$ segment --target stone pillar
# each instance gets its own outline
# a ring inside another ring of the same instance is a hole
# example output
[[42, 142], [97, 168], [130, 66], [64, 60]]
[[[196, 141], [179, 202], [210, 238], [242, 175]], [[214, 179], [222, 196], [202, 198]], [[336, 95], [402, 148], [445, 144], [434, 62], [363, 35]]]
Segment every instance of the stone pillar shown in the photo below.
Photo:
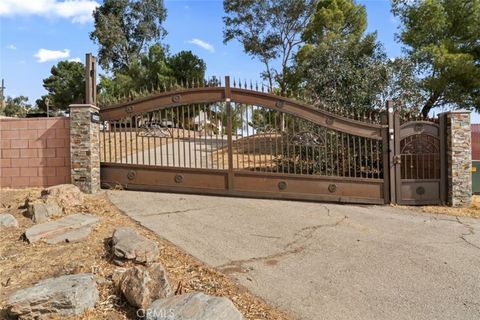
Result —
[[99, 108], [90, 104], [74, 104], [70, 106], [70, 142], [71, 164], [71, 182], [80, 188], [84, 193], [96, 193], [100, 188], [100, 145], [99, 134], [100, 126], [98, 113]]
[[447, 197], [449, 205], [456, 207], [467, 207], [471, 205], [472, 191], [472, 175], [471, 168], [472, 164], [471, 153], [471, 137], [470, 112], [466, 111], [452, 111], [445, 114], [446, 120], [446, 129], [447, 183]]

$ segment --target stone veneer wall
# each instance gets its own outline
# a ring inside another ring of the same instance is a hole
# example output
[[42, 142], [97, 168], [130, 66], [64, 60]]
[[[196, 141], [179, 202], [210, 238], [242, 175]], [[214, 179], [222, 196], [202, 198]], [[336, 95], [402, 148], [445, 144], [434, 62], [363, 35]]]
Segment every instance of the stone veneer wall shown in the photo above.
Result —
[[84, 193], [96, 193], [100, 188], [100, 156], [99, 158], [100, 143], [99, 134], [100, 124], [92, 122], [91, 118], [91, 114], [99, 111], [98, 107], [91, 105], [81, 104], [83, 105], [70, 105], [70, 136], [71, 142], [70, 146], [71, 158], [71, 182], [80, 188]]
[[447, 198], [450, 205], [456, 207], [466, 207], [471, 205], [472, 192], [471, 153], [471, 137], [470, 116], [469, 112], [454, 111], [446, 113], [446, 136], [447, 149], [447, 189], [448, 191]]

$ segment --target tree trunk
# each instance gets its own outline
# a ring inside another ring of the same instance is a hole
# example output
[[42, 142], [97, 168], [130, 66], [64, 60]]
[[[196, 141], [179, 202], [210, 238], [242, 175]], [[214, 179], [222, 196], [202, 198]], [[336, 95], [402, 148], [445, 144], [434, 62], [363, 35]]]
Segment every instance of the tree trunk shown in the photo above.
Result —
[[435, 93], [433, 93], [427, 101], [422, 108], [421, 112], [424, 118], [428, 118], [428, 114], [433, 107], [437, 101], [439, 97], [439, 95]]

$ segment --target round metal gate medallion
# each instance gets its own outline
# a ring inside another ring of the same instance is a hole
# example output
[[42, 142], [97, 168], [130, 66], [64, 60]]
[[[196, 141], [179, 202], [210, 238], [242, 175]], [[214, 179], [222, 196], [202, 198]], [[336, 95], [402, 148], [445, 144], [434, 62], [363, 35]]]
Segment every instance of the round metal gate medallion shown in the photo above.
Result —
[[172, 97], [172, 102], [176, 102], [175, 103], [180, 101], [181, 97], [181, 96], [177, 94], [173, 96]]
[[330, 117], [327, 117], [325, 122], [326, 122], [327, 125], [332, 125], [334, 122], [334, 118]]
[[334, 193], [336, 191], [337, 187], [335, 184], [330, 184], [328, 187], [328, 191], [332, 193]]
[[423, 124], [419, 124], [421, 123], [417, 124], [416, 124], [414, 128], [414, 131], [417, 132], [421, 132], [423, 129]]
[[279, 100], [279, 101], [276, 102], [276, 107], [281, 108], [284, 106], [284, 101]]
[[182, 183], [184, 179], [184, 176], [180, 174], [176, 174], [174, 179], [176, 183]]
[[278, 184], [279, 191], [280, 190], [285, 190], [287, 187], [287, 182], [283, 181], [280, 181]]
[[127, 114], [128, 113], [132, 113], [134, 110], [134, 106], [132, 105], [128, 106], [127, 106], [125, 110]]
[[136, 175], [136, 172], [132, 170], [130, 170], [127, 174], [127, 179], [131, 180], [135, 179]]
[[421, 186], [416, 188], [416, 192], [418, 195], [422, 195], [425, 194], [425, 190], [426, 191], [424, 187]]

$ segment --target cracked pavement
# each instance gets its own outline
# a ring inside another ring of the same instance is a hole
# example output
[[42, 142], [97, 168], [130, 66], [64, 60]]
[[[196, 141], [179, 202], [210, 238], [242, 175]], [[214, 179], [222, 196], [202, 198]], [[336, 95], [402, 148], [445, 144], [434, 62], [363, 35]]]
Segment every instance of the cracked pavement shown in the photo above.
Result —
[[108, 191], [109, 197], [118, 208], [145, 226], [199, 259], [229, 275], [242, 285], [271, 304], [290, 313], [296, 319], [480, 319], [480, 219], [428, 214], [388, 206], [342, 205], [301, 202], [125, 191]]

